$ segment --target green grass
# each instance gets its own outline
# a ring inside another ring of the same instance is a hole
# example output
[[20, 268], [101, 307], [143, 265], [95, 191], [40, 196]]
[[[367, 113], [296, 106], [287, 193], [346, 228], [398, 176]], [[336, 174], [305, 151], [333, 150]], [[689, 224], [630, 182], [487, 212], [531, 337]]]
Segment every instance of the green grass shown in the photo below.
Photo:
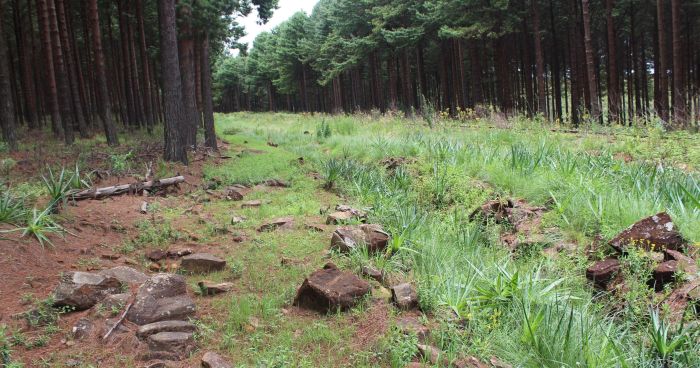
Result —
[[[536, 249], [514, 257], [498, 243], [499, 226], [470, 223], [467, 215], [486, 199], [511, 196], [549, 207], [543, 225], [557, 229], [553, 238], [587, 244], [597, 235], [606, 240], [639, 219], [663, 210], [669, 212], [685, 237], [696, 244], [700, 239], [700, 186], [693, 168], [698, 167], [697, 136], [684, 133], [661, 134], [654, 129], [583, 131], [576, 135], [550, 132], [547, 126], [528, 127], [521, 120], [510, 130], [489, 129], [477, 123], [461, 128], [444, 121], [430, 130], [421, 121], [384, 117], [378, 119], [360, 116], [321, 116], [241, 113], [217, 117], [219, 131], [236, 133], [224, 138], [236, 145], [248, 140], [248, 146], [267, 152], [259, 155], [242, 155], [236, 164], [212, 169], [211, 176], [225, 178], [226, 183], [251, 183], [267, 178], [278, 157], [287, 164], [273, 168], [287, 178], [302, 177], [300, 171], [318, 171], [324, 179], [306, 190], [319, 192], [322, 185], [346, 196], [364, 207], [370, 207], [369, 220], [383, 224], [395, 238], [391, 259], [358, 252], [341, 261], [357, 269], [363, 264], [379, 264], [400, 278], [412, 280], [419, 286], [421, 305], [441, 323], [432, 340], [451, 357], [474, 355], [485, 358], [495, 355], [513, 364], [529, 367], [588, 367], [653, 366], [659, 363], [646, 330], [652, 324], [649, 313], [638, 313], [639, 306], [651, 302], [649, 295], [637, 291], [619, 297], [595, 298], [583, 275], [588, 262], [583, 254], [551, 260], [540, 256]], [[375, 350], [381, 365], [402, 366], [410, 358], [401, 341], [388, 335], [388, 345]], [[389, 173], [378, 162], [386, 157], [409, 157], [415, 161]], [[678, 352], [668, 360], [672, 366], [691, 366], [699, 362]], [[698, 351], [698, 342], [685, 339], [679, 351]], [[622, 311], [608, 313], [618, 298], [628, 298]], [[301, 155], [307, 163], [303, 168], [288, 164]], [[623, 153], [634, 158], [628, 163], [616, 158]], [[280, 144], [279, 149], [265, 146], [268, 141]], [[634, 262], [626, 262], [624, 268], [630, 270]], [[292, 213], [302, 217], [306, 209]]]

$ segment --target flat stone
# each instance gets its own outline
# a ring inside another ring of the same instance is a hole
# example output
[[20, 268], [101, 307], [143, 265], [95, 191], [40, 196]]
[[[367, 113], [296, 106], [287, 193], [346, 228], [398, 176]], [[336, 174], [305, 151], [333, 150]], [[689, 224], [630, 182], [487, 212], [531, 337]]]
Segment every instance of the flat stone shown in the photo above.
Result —
[[401, 317], [396, 320], [396, 325], [401, 332], [406, 335], [415, 335], [419, 338], [417, 339], [422, 342], [426, 340], [430, 333], [429, 328], [423, 325], [417, 317], [411, 316], [407, 316], [405, 317]]
[[250, 200], [252, 201], [247, 201], [242, 203], [241, 207], [244, 208], [248, 208], [259, 207], [262, 205], [262, 201], [260, 200]]
[[243, 187], [239, 186], [232, 186], [225, 189], [225, 195], [228, 200], [239, 201], [243, 200], [245, 195], [249, 192], [248, 188]]
[[410, 283], [403, 283], [402, 284], [396, 285], [391, 288], [392, 296], [392, 302], [400, 309], [404, 310], [408, 310], [413, 309], [418, 307], [418, 297], [416, 292]]
[[665, 212], [661, 212], [657, 214], [643, 219], [632, 225], [623, 231], [610, 241], [611, 246], [620, 252], [624, 252], [625, 248], [631, 246], [637, 247], [649, 251], [663, 251], [667, 249], [674, 250], [683, 250], [687, 242], [676, 229], [670, 216]]
[[327, 216], [326, 223], [330, 225], [331, 224], [335, 225], [336, 224], [345, 223], [351, 220], [355, 217], [352, 213], [348, 212], [333, 212]]
[[202, 368], [231, 368], [233, 367], [230, 363], [217, 353], [209, 351], [204, 354], [202, 358], [201, 363]]
[[383, 276], [382, 272], [374, 267], [366, 265], [362, 266], [361, 270], [362, 274], [363, 275], [381, 283], [383, 282]]
[[342, 226], [335, 230], [331, 239], [331, 248], [336, 249], [342, 252], [349, 252], [360, 246], [366, 246], [370, 253], [374, 253], [384, 251], [388, 244], [390, 238], [388, 234], [383, 230], [381, 226], [373, 224], [363, 224], [358, 226]]
[[172, 258], [180, 258], [194, 253], [192, 249], [193, 248], [179, 248], [177, 249], [168, 250], [167, 253], [167, 257]]
[[620, 263], [617, 259], [611, 258], [596, 262], [586, 270], [586, 277], [597, 286], [605, 289], [610, 282], [620, 270]]
[[193, 324], [187, 321], [173, 320], [168, 320], [148, 324], [140, 326], [136, 334], [139, 339], [145, 339], [152, 335], [163, 332], [179, 332], [192, 333], [196, 331], [197, 327]]
[[161, 249], [157, 250], [154, 250], [150, 251], [145, 254], [145, 257], [151, 261], [156, 262], [157, 262], [166, 258], [168, 253], [164, 250], [159, 250]]
[[287, 188], [290, 186], [288, 183], [278, 179], [271, 179], [264, 181], [263, 184], [270, 187]]
[[80, 318], [71, 329], [71, 333], [74, 339], [81, 340], [89, 337], [93, 331], [94, 327], [93, 323], [90, 319], [86, 318]]
[[665, 253], [665, 260], [674, 260], [678, 262], [678, 269], [686, 274], [688, 278], [693, 278], [697, 277], [698, 271], [698, 266], [696, 261], [692, 258], [678, 251], [674, 250], [667, 249], [664, 253]]
[[293, 228], [294, 224], [294, 218], [290, 217], [281, 217], [283, 218], [278, 218], [271, 221], [267, 222], [260, 226], [257, 230], [259, 232], [268, 232], [277, 230], [282, 229], [289, 229]]
[[128, 320], [137, 324], [142, 325], [165, 320], [184, 320], [194, 315], [196, 311], [196, 307], [193, 301], [187, 294], [186, 283], [183, 276], [172, 274], [158, 274], [153, 276], [143, 284], [141, 286], [138, 291], [133, 304], [127, 315]]
[[159, 332], [161, 333], [154, 334], [148, 337], [147, 342], [148, 346], [151, 351], [162, 351], [176, 354], [181, 357], [184, 357], [194, 350], [194, 341], [192, 333], [180, 332]]
[[59, 284], [54, 291], [54, 306], [66, 306], [75, 308], [77, 310], [84, 310], [93, 306], [107, 295], [121, 293], [121, 282], [115, 278], [95, 273], [79, 272], [67, 272], [61, 279]]
[[136, 284], [140, 285], [150, 278], [145, 274], [130, 267], [124, 266], [119, 266], [109, 269], [100, 271], [99, 273], [104, 276], [113, 277], [125, 284]]
[[317, 311], [323, 313], [338, 310], [344, 311], [356, 305], [359, 299], [370, 292], [370, 284], [351, 273], [342, 271], [332, 264], [327, 264], [323, 269], [313, 272], [302, 284], [297, 293], [294, 304], [300, 307]]
[[672, 260], [668, 261], [665, 261], [659, 264], [654, 270], [652, 275], [653, 279], [649, 281], [649, 285], [655, 288], [656, 291], [660, 291], [663, 290], [664, 286], [669, 283], [675, 281], [675, 275], [678, 270], [678, 261]]
[[234, 284], [229, 282], [215, 283], [210, 281], [204, 280], [199, 282], [198, 281], [198, 286], [204, 295], [215, 295], [228, 292], [234, 289]]
[[196, 253], [183, 257], [180, 267], [183, 271], [194, 273], [205, 273], [223, 270], [226, 265], [226, 261], [218, 257], [208, 253]]

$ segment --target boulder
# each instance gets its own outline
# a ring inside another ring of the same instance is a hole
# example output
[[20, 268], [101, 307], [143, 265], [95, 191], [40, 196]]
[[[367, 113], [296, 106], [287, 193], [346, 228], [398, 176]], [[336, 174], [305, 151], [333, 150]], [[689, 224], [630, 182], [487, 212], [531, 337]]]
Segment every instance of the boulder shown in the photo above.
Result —
[[185, 357], [194, 350], [194, 341], [192, 333], [182, 332], [159, 332], [148, 337], [147, 342], [148, 346], [151, 351], [172, 353], [180, 357]]
[[145, 274], [130, 267], [124, 266], [120, 266], [98, 272], [102, 275], [115, 278], [122, 283], [127, 284], [136, 284], [140, 285], [150, 278]]
[[403, 283], [394, 286], [391, 288], [392, 298], [392, 302], [400, 309], [404, 310], [408, 310], [413, 309], [418, 307], [418, 297], [416, 292], [410, 283]]
[[652, 276], [652, 280], [649, 281], [649, 285], [655, 288], [656, 291], [662, 291], [665, 285], [675, 280], [675, 275], [678, 270], [678, 261], [672, 260], [668, 261], [665, 261], [659, 264], [654, 270]]
[[323, 313], [338, 310], [346, 310], [356, 305], [359, 299], [370, 292], [370, 284], [351, 273], [342, 271], [330, 262], [323, 269], [315, 271], [306, 279], [298, 290], [294, 304], [300, 307], [317, 311]]
[[620, 263], [617, 259], [609, 258], [604, 260], [596, 262], [586, 270], [586, 277], [598, 287], [605, 289], [609, 283], [613, 280], [614, 276], [620, 271]]
[[121, 293], [121, 282], [116, 278], [95, 273], [81, 272], [70, 272], [63, 275], [59, 284], [54, 291], [54, 306], [66, 306], [75, 308], [77, 310], [83, 310], [88, 309], [108, 295]]
[[179, 332], [192, 333], [196, 331], [197, 327], [193, 324], [189, 322], [185, 321], [171, 320], [163, 321], [147, 324], [139, 327], [136, 334], [139, 339], [145, 339], [152, 335], [163, 332]]
[[215, 283], [210, 281], [204, 280], [197, 283], [203, 295], [215, 295], [228, 292], [234, 289], [234, 284], [229, 282]]
[[370, 253], [380, 252], [385, 250], [390, 238], [389, 234], [384, 231], [380, 225], [368, 224], [363, 224], [358, 226], [346, 226], [340, 227], [334, 231], [331, 241], [331, 248], [336, 249], [342, 252], [349, 252], [361, 245], [367, 246]]
[[208, 253], [196, 253], [183, 257], [180, 266], [183, 271], [194, 273], [205, 273], [223, 270], [226, 265], [226, 261], [218, 257]]
[[127, 315], [128, 320], [139, 325], [143, 325], [164, 320], [184, 320], [194, 315], [196, 308], [194, 303], [190, 297], [186, 294], [186, 283], [184, 278], [180, 275], [168, 274], [157, 274], [142, 284], [138, 291], [133, 304]]
[[209, 351], [204, 354], [202, 358], [201, 363], [202, 368], [231, 368], [233, 367], [230, 363], [217, 353]]
[[681, 235], [675, 228], [671, 218], [665, 211], [643, 219], [632, 225], [623, 231], [610, 241], [611, 246], [620, 252], [624, 252], [627, 247], [632, 246], [641, 248], [647, 251], [680, 250], [684, 248], [686, 242]]
[[289, 229], [293, 228], [294, 224], [294, 218], [290, 217], [281, 217], [283, 218], [278, 218], [271, 221], [265, 223], [258, 228], [257, 232], [268, 232], [280, 229]]

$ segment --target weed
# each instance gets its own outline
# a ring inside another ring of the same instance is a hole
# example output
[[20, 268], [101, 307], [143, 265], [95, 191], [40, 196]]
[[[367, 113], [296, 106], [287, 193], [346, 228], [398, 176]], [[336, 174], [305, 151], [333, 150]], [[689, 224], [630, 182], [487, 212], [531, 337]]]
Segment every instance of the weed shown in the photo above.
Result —
[[49, 206], [50, 212], [54, 213], [58, 211], [58, 207], [65, 202], [72, 187], [75, 176], [75, 173], [70, 173], [64, 168], [62, 168], [59, 174], [55, 175], [52, 169], [48, 167], [48, 172], [46, 175], [42, 175], [42, 179], [50, 198]]
[[18, 222], [26, 217], [26, 211], [23, 200], [20, 200], [11, 195], [10, 191], [5, 191], [0, 197], [0, 223], [17, 224]]
[[330, 138], [332, 134], [330, 126], [324, 119], [318, 127], [317, 126], [316, 132], [316, 136], [319, 141], [323, 140], [324, 139]]
[[29, 217], [25, 226], [16, 229], [0, 231], [0, 233], [5, 233], [18, 231], [22, 232], [21, 237], [33, 237], [38, 240], [41, 246], [44, 247], [47, 245], [54, 246], [48, 236], [52, 234], [63, 236], [65, 229], [56, 222], [51, 216], [52, 206], [50, 206], [40, 212], [35, 208], [33, 209], [30, 217]]
[[122, 154], [111, 154], [109, 157], [110, 166], [113, 173], [117, 175], [122, 175], [126, 174], [131, 167], [131, 159], [133, 158], [133, 154], [130, 150], [128, 153]]
[[688, 341], [689, 336], [684, 332], [682, 323], [675, 332], [670, 331], [670, 327], [659, 314], [659, 311], [655, 309], [650, 309], [651, 323], [649, 327], [649, 336], [652, 343], [652, 350], [654, 355], [659, 359], [661, 364], [665, 367], [671, 367], [672, 357], [682, 351]]

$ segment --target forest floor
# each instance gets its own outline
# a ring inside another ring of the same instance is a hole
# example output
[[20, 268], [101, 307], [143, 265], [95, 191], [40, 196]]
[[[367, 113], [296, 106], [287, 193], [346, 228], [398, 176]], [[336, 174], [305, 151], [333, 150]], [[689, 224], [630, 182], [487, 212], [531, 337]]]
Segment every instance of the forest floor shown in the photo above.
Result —
[[[58, 311], [49, 307], [51, 294], [65, 271], [93, 272], [126, 265], [152, 275], [156, 270], [183, 274], [196, 307], [196, 350], [179, 362], [167, 362], [168, 367], [199, 367], [204, 351], [216, 351], [238, 367], [405, 367], [412, 361], [431, 366], [489, 367], [588, 366], [692, 366], [698, 362], [700, 334], [693, 306], [675, 312], [668, 301], [674, 292], [697, 280], [697, 271], [677, 276], [660, 291], [646, 286], [657, 262], [651, 252], [632, 252], [619, 256], [625, 288], [596, 290], [586, 278], [586, 269], [597, 261], [618, 255], [605, 244], [624, 228], [645, 217], [667, 210], [689, 245], [685, 254], [695, 258], [700, 238], [700, 193], [695, 174], [700, 167], [700, 137], [685, 133], [661, 133], [655, 129], [584, 129], [574, 132], [549, 126], [531, 127], [524, 121], [496, 128], [487, 121], [445, 123], [429, 128], [421, 121], [386, 117], [354, 116], [341, 117], [242, 113], [217, 116], [221, 155], [199, 150], [188, 167], [159, 163], [159, 142], [146, 138], [128, 141], [119, 149], [109, 149], [100, 139], [82, 140], [74, 148], [25, 142], [20, 153], [0, 156], [11, 193], [38, 207], [48, 201], [41, 175], [47, 165], [73, 170], [77, 161], [84, 176], [96, 169], [103, 179], [92, 176], [92, 185], [99, 187], [141, 180], [150, 161], [158, 178], [184, 174], [186, 183], [145, 197], [131, 195], [66, 203], [53, 218], [67, 231], [62, 238], [50, 233], [51, 246], [14, 232], [0, 232], [0, 353], [27, 367], [144, 367], [143, 346], [133, 334], [137, 327], [126, 320], [115, 336], [106, 342], [99, 337], [122, 310], [93, 308], [80, 312]], [[362, 267], [373, 266], [383, 272], [383, 284], [367, 277], [372, 293], [347, 312], [321, 314], [292, 305], [303, 279], [329, 262], [360, 276]], [[368, 222], [382, 225], [392, 236], [387, 253], [371, 254], [361, 249], [347, 254], [329, 250], [334, 226], [325, 219], [341, 203], [368, 212]], [[226, 269], [201, 276], [182, 272], [175, 261], [152, 262], [146, 257], [155, 250], [184, 250], [215, 255], [227, 261]], [[469, 215], [489, 200], [511, 199], [537, 216], [532, 222], [475, 222]], [[667, 319], [684, 320], [692, 326], [678, 331], [674, 324], [666, 338], [684, 338], [675, 349], [662, 354], [649, 337], [654, 325], [649, 306]], [[389, 286], [408, 281], [417, 290], [420, 308], [402, 312], [392, 304]], [[204, 296], [198, 281], [229, 282], [232, 290], [215, 296]], [[71, 329], [83, 318], [99, 325], [91, 338], [78, 339]], [[270, 231], [259, 231], [262, 225], [279, 218], [292, 218], [290, 225]], [[442, 352], [438, 360], [418, 351], [418, 341]], [[236, 185], [245, 193], [241, 201], [227, 198], [229, 187]], [[422, 326], [412, 333], [405, 333], [407, 323]], [[431, 331], [425, 338], [414, 333], [423, 329]], [[14, 230], [14, 225], [0, 224], [0, 230]], [[34, 311], [34, 318], [26, 318], [25, 311]]]

